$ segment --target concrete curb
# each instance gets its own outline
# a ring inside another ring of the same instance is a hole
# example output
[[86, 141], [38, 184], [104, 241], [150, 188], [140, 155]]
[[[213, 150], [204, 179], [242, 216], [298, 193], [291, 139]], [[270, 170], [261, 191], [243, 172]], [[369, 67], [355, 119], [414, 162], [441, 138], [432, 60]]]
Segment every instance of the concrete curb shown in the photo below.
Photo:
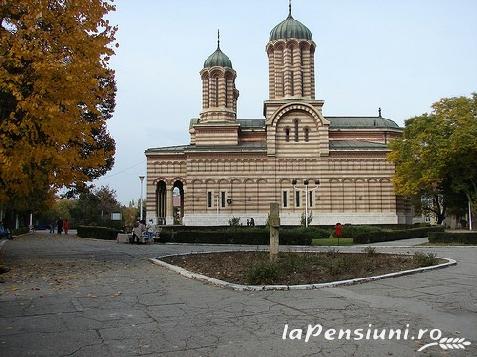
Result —
[[[323, 283], [315, 284], [293, 285], [244, 285], [232, 283], [202, 275], [203, 274], [194, 273], [178, 266], [167, 263], [157, 258], [148, 259], [155, 264], [166, 268], [188, 278], [198, 280], [213, 285], [238, 291], [259, 291], [282, 290], [305, 290], [344, 286], [359, 284], [383, 279], [404, 276], [432, 270], [440, 269], [458, 264], [455, 260], [450, 258], [439, 258], [448, 262], [432, 266], [419, 268], [363, 278], [359, 278]], [[184, 254], [173, 254], [160, 257], [162, 258], [198, 254], [205, 254], [227, 252], [231, 251], [218, 251], [210, 252], [196, 252]], [[364, 253], [355, 253], [359, 255]]]

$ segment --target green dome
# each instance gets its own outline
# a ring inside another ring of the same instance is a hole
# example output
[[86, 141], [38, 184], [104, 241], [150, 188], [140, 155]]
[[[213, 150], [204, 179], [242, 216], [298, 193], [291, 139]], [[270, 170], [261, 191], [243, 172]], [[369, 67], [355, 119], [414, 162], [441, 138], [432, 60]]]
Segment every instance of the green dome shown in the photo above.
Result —
[[312, 40], [312, 34], [310, 30], [303, 24], [300, 21], [296, 20], [290, 14], [287, 18], [272, 29], [270, 33], [270, 41], [281, 39], [285, 39], [294, 38], [299, 39]]
[[204, 63], [204, 68], [207, 68], [216, 66], [232, 68], [232, 64], [230, 60], [227, 55], [226, 55], [221, 51], [220, 47], [217, 47], [216, 51], [210, 55]]

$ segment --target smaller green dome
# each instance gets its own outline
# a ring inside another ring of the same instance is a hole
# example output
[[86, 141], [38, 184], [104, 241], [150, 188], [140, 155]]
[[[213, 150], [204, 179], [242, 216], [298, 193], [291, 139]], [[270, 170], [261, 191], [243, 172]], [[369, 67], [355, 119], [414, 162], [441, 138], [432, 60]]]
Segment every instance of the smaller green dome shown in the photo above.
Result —
[[312, 34], [310, 30], [303, 24], [299, 21], [293, 18], [290, 13], [288, 17], [273, 28], [270, 33], [270, 41], [281, 39], [285, 39], [294, 38], [299, 39], [312, 40]]
[[207, 68], [216, 66], [232, 68], [232, 64], [228, 56], [224, 54], [221, 50], [219, 46], [218, 46], [215, 52], [210, 55], [204, 63], [204, 68]]

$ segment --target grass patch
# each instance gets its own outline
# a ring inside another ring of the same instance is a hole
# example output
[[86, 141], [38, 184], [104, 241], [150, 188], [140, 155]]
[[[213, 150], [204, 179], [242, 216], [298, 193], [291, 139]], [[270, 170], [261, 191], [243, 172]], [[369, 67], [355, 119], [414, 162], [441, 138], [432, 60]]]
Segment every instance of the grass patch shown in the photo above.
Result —
[[335, 238], [322, 238], [318, 239], [313, 239], [312, 241], [312, 245], [315, 246], [348, 246], [353, 245], [353, 239], [351, 238], [339, 238], [341, 239]]

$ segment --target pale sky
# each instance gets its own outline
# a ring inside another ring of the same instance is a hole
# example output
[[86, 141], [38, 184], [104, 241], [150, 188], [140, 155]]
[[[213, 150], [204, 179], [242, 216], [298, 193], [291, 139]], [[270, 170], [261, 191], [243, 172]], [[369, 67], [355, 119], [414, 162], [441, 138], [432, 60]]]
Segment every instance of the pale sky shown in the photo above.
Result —
[[[238, 118], [262, 118], [262, 103], [268, 96], [268, 67], [265, 49], [270, 30], [288, 15], [288, 0], [242, 0], [238, 1], [194, 0], [171, 1], [159, 0], [116, 0], [117, 11], [109, 17], [119, 28], [117, 39], [120, 45], [111, 63], [115, 70], [118, 88], [116, 112], [107, 125], [116, 142], [115, 166], [107, 175], [96, 181], [95, 185], [108, 185], [117, 191], [119, 200], [124, 203], [140, 197], [140, 182], [138, 176], [146, 173], [145, 149], [152, 147], [189, 144], [188, 124], [190, 119], [198, 116], [201, 109], [201, 83], [199, 73], [205, 60], [216, 48], [216, 31], [220, 28], [222, 49], [229, 57], [237, 74], [236, 85], [239, 90]], [[378, 107], [382, 107], [384, 117], [392, 119], [402, 126], [407, 118], [429, 111], [432, 103], [443, 97], [467, 95], [477, 90], [477, 0], [293, 0], [293, 17], [306, 25], [312, 32], [317, 47], [315, 55], [316, 98], [325, 100], [323, 111], [325, 116], [376, 116]]]

